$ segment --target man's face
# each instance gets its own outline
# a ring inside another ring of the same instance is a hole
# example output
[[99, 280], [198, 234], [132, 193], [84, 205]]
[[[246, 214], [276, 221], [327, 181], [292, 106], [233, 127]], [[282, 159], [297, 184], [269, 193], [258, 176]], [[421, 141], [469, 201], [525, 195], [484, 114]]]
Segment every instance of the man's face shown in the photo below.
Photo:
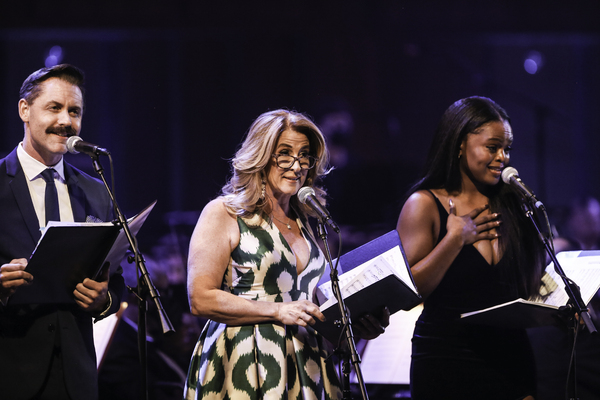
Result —
[[19, 114], [25, 125], [24, 149], [29, 155], [48, 166], [55, 165], [67, 151], [66, 143], [69, 136], [79, 135], [81, 127], [83, 108], [83, 97], [81, 91], [78, 87], [58, 78], [51, 78], [41, 83], [41, 94], [30, 104], [22, 98], [19, 102]]

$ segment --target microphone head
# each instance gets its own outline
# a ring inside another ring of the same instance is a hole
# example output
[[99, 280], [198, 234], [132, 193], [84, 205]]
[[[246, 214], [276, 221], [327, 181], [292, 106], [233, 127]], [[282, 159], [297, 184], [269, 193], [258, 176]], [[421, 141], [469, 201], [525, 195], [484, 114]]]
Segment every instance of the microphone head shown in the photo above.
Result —
[[502, 179], [506, 184], [510, 183], [510, 179], [513, 177], [518, 177], [519, 175], [517, 170], [513, 167], [508, 167], [503, 170], [501, 175]]
[[74, 154], [78, 154], [80, 152], [75, 149], [76, 142], [82, 141], [82, 138], [78, 136], [70, 136], [67, 141], [67, 148], [70, 153]]
[[302, 204], [306, 204], [307, 198], [311, 195], [315, 196], [315, 192], [313, 188], [306, 186], [305, 186], [301, 188], [300, 189], [297, 194], [298, 198], [298, 199]]

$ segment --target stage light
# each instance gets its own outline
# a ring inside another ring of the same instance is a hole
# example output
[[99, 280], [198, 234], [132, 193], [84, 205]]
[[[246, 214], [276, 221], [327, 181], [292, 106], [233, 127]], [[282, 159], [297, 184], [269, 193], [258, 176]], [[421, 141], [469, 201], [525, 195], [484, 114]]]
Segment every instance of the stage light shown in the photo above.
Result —
[[45, 66], [49, 68], [54, 66], [58, 64], [62, 61], [63, 57], [63, 52], [62, 47], [57, 45], [58, 46], [53, 46], [49, 51], [45, 61]]
[[541, 53], [537, 51], [530, 51], [525, 58], [524, 64], [524, 68], [526, 72], [532, 75], [536, 74], [540, 70], [544, 63], [543, 57]]

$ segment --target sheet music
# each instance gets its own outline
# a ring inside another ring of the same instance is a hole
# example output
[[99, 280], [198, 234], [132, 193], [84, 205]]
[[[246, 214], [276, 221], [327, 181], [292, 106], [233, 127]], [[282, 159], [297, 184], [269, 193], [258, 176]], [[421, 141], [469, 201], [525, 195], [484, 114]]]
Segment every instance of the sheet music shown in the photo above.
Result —
[[412, 278], [409, 272], [409, 267], [406, 263], [399, 246], [397, 246], [383, 253], [382, 256], [394, 270], [401, 280], [415, 292], [419, 292], [413, 282]]
[[93, 337], [96, 354], [96, 361], [97, 367], [99, 367], [109, 346], [117, 326], [124, 311], [128, 306], [127, 302], [123, 302], [118, 312], [110, 315], [101, 320], [94, 323], [93, 326]]
[[[358, 274], [352, 273], [349, 279], [346, 272], [340, 276], [340, 285], [342, 296], [344, 299], [364, 288], [394, 273], [392, 268], [385, 259], [378, 257], [360, 266], [362, 273]], [[326, 296], [329, 296], [327, 301], [321, 305], [321, 309], [325, 309], [330, 306], [337, 303], [337, 300], [333, 294], [331, 287], [331, 282], [328, 282], [320, 287], [320, 288]], [[328, 286], [327, 290], [323, 290], [323, 286]], [[349, 272], [354, 272], [357, 268], [356, 268]]]
[[[364, 263], [347, 272], [339, 275], [339, 283], [342, 290], [342, 295], [344, 298], [366, 286], [382, 279], [391, 274], [397, 275], [406, 284], [416, 292], [417, 290], [413, 283], [401, 252], [399, 246], [395, 246], [375, 258]], [[331, 282], [327, 282], [318, 287], [328, 300], [335, 297], [331, 287]], [[365, 271], [373, 269], [368, 275]], [[347, 293], [345, 289], [349, 290]]]
[[[557, 255], [557, 259], [559, 263], [564, 271], [566, 276], [576, 283], [580, 288], [581, 296], [582, 300], [587, 304], [598, 290], [600, 286], [600, 252], [569, 251], [571, 252], [562, 252]], [[544, 303], [559, 307], [564, 305], [570, 300], [564, 288], [564, 282], [554, 269], [554, 263], [551, 262], [547, 267], [546, 271], [551, 278], [558, 284], [558, 289], [551, 293]]]
[[[130, 246], [128, 239], [123, 228], [121, 229], [115, 242], [109, 253], [106, 257], [105, 262], [109, 262], [110, 264], [111, 273], [114, 273], [123, 259]], [[156, 204], [156, 200], [148, 206], [137, 215], [127, 220], [132, 235], [136, 236], [141, 227]]]

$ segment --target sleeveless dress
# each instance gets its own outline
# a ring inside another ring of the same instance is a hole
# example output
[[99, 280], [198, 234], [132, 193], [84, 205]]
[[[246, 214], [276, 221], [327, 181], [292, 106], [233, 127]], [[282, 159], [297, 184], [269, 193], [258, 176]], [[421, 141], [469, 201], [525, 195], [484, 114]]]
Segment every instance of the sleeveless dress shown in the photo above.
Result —
[[[527, 395], [535, 394], [535, 370], [532, 351], [525, 330], [503, 329], [467, 323], [459, 320], [460, 314], [485, 308], [516, 299], [518, 290], [506, 280], [503, 272], [506, 261], [502, 259], [495, 265], [490, 265], [473, 245], [463, 247], [438, 286], [424, 302], [424, 309], [416, 324], [412, 341], [411, 384], [411, 395], [413, 400], [430, 399], [520, 399]], [[439, 243], [446, 234], [447, 212], [434, 195], [440, 218]]]
[[[314, 399], [320, 400], [341, 398], [341, 392], [333, 363], [329, 360], [323, 346], [324, 339], [310, 327], [292, 326], [271, 323], [237, 326], [231, 326], [209, 320], [200, 336], [192, 357], [184, 392], [185, 399]], [[249, 221], [238, 216], [237, 220], [240, 232], [240, 243], [233, 251], [223, 279], [222, 290], [253, 301], [284, 302], [300, 300], [311, 300], [316, 286], [325, 268], [325, 257], [299, 218], [297, 222], [310, 250], [310, 259], [306, 268], [298, 276], [295, 257], [291, 248], [275, 225], [256, 215]]]

